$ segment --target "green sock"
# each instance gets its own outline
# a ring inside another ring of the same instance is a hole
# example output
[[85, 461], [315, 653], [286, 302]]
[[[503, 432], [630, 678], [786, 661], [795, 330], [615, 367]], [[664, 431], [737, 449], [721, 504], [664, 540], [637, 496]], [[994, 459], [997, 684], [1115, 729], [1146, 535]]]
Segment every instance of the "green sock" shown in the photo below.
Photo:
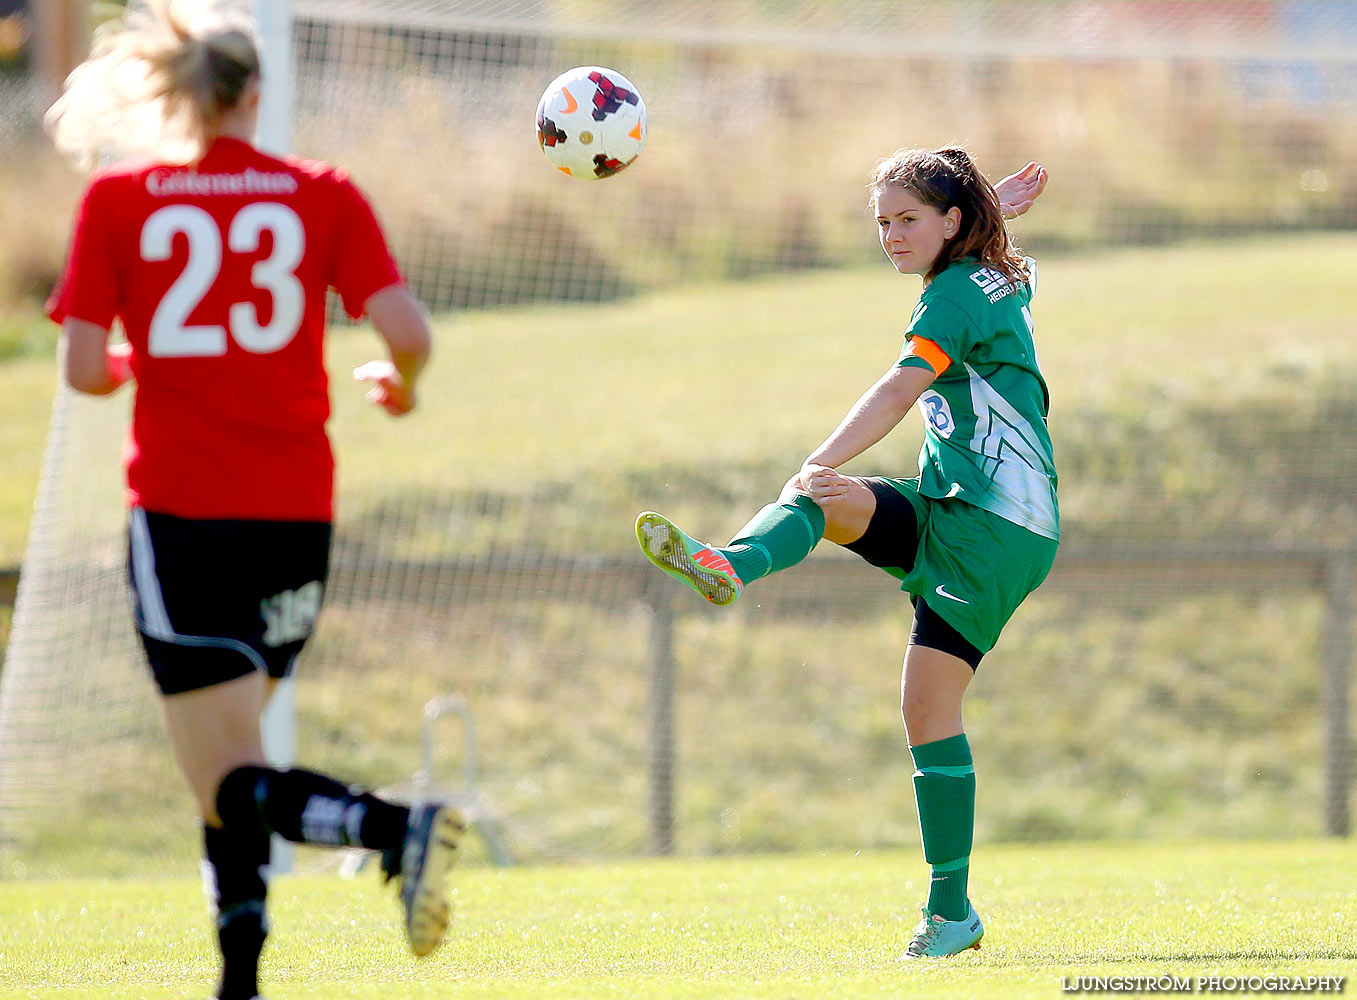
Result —
[[913, 780], [925, 858], [932, 868], [927, 910], [950, 920], [961, 920], [968, 915], [967, 883], [974, 828], [975, 782], [972, 756], [966, 736], [962, 734], [910, 748], [916, 767]]
[[746, 583], [789, 567], [803, 560], [823, 536], [825, 528], [825, 514], [809, 496], [798, 494], [787, 500], [765, 506], [751, 519], [721, 551], [730, 560], [742, 582]]

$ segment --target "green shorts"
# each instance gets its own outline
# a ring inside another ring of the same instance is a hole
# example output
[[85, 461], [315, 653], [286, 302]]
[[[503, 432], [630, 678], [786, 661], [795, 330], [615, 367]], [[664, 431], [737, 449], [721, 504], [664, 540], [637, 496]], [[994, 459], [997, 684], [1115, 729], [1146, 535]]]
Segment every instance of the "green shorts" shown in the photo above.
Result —
[[[869, 548], [853, 543], [853, 550], [902, 582], [901, 589], [926, 600], [927, 605], [983, 654], [994, 647], [1005, 624], [1023, 601], [1047, 577], [1059, 543], [959, 499], [933, 499], [919, 494], [919, 479], [871, 478], [866, 481], [878, 496], [878, 511], [862, 540]], [[911, 562], [908, 540], [898, 538], [892, 545], [888, 524], [877, 525], [878, 516], [889, 518], [890, 496], [880, 490], [883, 483], [912, 506], [918, 529]]]

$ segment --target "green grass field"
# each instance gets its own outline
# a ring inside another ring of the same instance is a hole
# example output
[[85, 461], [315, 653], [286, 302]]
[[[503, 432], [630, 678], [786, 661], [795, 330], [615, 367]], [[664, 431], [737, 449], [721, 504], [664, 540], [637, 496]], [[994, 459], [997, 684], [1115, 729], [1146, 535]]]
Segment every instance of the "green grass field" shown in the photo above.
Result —
[[[980, 847], [974, 858], [972, 894], [988, 928], [983, 948], [956, 958], [903, 966], [897, 961], [917, 919], [927, 873], [916, 853], [811, 854], [698, 861], [639, 861], [597, 866], [468, 869], [457, 874], [456, 915], [448, 943], [427, 962], [410, 958], [397, 929], [394, 901], [369, 870], [356, 882], [320, 877], [284, 877], [275, 884], [271, 909], [276, 929], [266, 959], [266, 993], [270, 1000], [458, 997], [467, 1000], [555, 1000], [612, 997], [634, 1000], [792, 1000], [983, 997], [992, 1000], [1060, 995], [1063, 976], [1347, 975], [1357, 971], [1357, 874], [1348, 845], [1328, 840], [1284, 843], [1165, 843]], [[196, 880], [0, 882], [0, 995], [10, 1000], [159, 1000], [208, 995], [214, 967], [201, 889]]]

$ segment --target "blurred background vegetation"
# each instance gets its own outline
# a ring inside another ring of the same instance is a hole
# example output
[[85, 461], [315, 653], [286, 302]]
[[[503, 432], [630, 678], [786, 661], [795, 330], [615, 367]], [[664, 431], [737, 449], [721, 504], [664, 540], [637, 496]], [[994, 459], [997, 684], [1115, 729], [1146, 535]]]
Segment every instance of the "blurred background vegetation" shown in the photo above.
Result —
[[[608, 3], [512, 4], [476, 21], [470, 3], [370, 3], [350, 19], [297, 0], [295, 149], [347, 165], [374, 200], [413, 285], [438, 313], [438, 346], [420, 413], [398, 425], [367, 411], [342, 373], [377, 350], [370, 331], [340, 326], [330, 341], [341, 486], [335, 585], [299, 691], [301, 757], [377, 785], [415, 769], [423, 700], [454, 689], [467, 695], [479, 724], [483, 790], [527, 859], [649, 850], [655, 671], [655, 597], [632, 577], [634, 513], [655, 507], [719, 542], [769, 497], [894, 356], [919, 288], [880, 260], [864, 186], [873, 162], [897, 147], [964, 141], [994, 178], [1037, 158], [1052, 171], [1051, 187], [1013, 234], [1043, 265], [1035, 310], [1061, 481], [1065, 568], [1022, 609], [981, 671], [967, 711], [981, 777], [981, 841], [1078, 837], [1303, 835], [1326, 829], [1326, 664], [1352, 637], [1315, 568], [1357, 547], [1357, 18], [1351, 5], [1314, 3], [633, 3], [619, 26]], [[722, 619], [697, 602], [674, 606], [676, 849], [687, 853], [911, 844], [916, 837], [908, 757], [895, 703], [909, 608], [887, 578], [837, 552], [823, 552]], [[117, 491], [118, 402], [67, 400], [50, 504], [64, 528], [38, 546], [53, 571], [32, 584], [38, 625], [25, 652], [36, 751], [87, 759], [97, 787], [60, 790], [97, 824], [137, 801], [147, 822], [94, 852], [64, 817], [40, 816], [8, 835], [11, 870], [143, 869], [145, 852], [185, 861], [195, 850], [126, 619]], [[0, 127], [0, 225], [14, 235], [0, 249], [0, 564], [21, 561], [55, 385], [53, 334], [40, 306], [58, 271], [79, 178], [53, 156], [37, 130], [36, 102], [5, 102]], [[650, 108], [650, 144], [632, 168], [606, 183], [570, 182], [547, 167], [534, 143], [532, 115], [541, 88], [565, 66], [614, 65], [637, 83]], [[913, 418], [851, 471], [908, 475], [920, 437]], [[61, 677], [85, 686], [55, 709]], [[621, 566], [611, 583], [588, 567]]]

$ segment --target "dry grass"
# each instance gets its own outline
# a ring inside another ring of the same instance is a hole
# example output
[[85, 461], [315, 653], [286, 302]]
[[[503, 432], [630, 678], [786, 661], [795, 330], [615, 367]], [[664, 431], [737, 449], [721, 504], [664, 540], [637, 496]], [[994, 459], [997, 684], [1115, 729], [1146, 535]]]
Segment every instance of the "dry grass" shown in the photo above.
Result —
[[4, 328], [13, 328], [12, 313], [31, 312], [47, 297], [59, 273], [68, 236], [71, 212], [83, 180], [43, 141], [24, 142], [19, 148], [0, 152], [0, 231], [10, 235], [0, 246], [0, 352], [6, 343]]

